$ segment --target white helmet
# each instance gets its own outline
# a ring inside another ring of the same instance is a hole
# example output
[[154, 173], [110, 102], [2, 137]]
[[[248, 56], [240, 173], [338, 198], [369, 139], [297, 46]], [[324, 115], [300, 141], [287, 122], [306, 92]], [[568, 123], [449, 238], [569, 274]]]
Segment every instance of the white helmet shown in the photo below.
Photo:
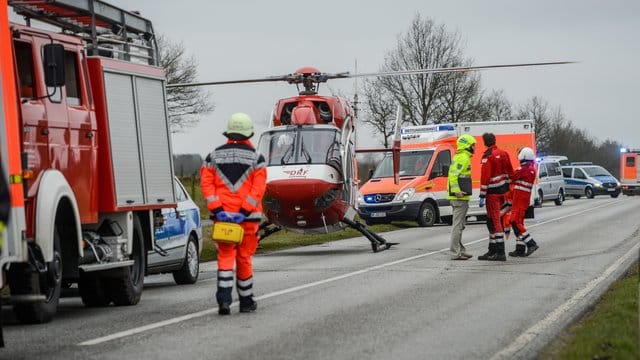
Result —
[[535, 159], [535, 155], [532, 149], [528, 147], [523, 147], [520, 151], [518, 155], [518, 160], [521, 161], [534, 161]]

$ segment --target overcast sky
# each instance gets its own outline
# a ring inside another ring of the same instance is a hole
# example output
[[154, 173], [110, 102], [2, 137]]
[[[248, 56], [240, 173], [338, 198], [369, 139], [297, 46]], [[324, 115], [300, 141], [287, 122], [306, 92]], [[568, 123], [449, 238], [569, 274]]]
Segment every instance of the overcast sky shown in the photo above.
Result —
[[[175, 41], [182, 41], [189, 53], [194, 55], [199, 63], [199, 81], [239, 79], [288, 74], [303, 66], [313, 66], [325, 72], [353, 71], [356, 58], [359, 72], [375, 72], [383, 63], [385, 54], [395, 47], [398, 35], [406, 32], [416, 13], [445, 25], [448, 30], [459, 32], [466, 44], [465, 54], [478, 65], [567, 60], [581, 61], [577, 64], [540, 68], [491, 70], [482, 72], [483, 89], [503, 89], [510, 102], [520, 104], [534, 96], [541, 96], [553, 106], [560, 106], [566, 117], [600, 141], [608, 138], [632, 147], [640, 147], [640, 69], [640, 0], [541, 0], [529, 1], [495, 0], [434, 1], [428, 0], [363, 1], [282, 1], [240, 0], [232, 1], [188, 0], [179, 2], [158, 0], [106, 0], [127, 10], [138, 10], [154, 23], [155, 31]], [[207, 153], [225, 140], [221, 135], [229, 115], [235, 112], [246, 112], [253, 118], [259, 130], [266, 128], [266, 122], [277, 99], [296, 95], [295, 86], [284, 83], [259, 83], [208, 87], [217, 108], [195, 128], [173, 136], [174, 153]], [[338, 80], [324, 85], [320, 93], [331, 94], [329, 88], [353, 94], [353, 80]]]

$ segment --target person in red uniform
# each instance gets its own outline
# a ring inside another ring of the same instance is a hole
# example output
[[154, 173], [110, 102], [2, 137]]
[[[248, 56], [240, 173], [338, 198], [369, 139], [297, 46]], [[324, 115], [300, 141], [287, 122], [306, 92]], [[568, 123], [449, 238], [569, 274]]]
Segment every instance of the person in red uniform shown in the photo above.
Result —
[[494, 133], [485, 133], [483, 136], [483, 141], [487, 149], [483, 155], [481, 171], [480, 206], [483, 206], [486, 202], [487, 224], [490, 234], [489, 251], [483, 255], [478, 257], [479, 260], [502, 261], [506, 261], [504, 241], [504, 233], [501, 218], [501, 210], [505, 201], [505, 193], [509, 192], [510, 177], [513, 172], [513, 170], [508, 153], [500, 149], [496, 145], [496, 139]]
[[500, 211], [501, 218], [501, 222], [503, 227], [504, 233], [504, 241], [506, 242], [510, 239], [511, 220], [512, 212], [513, 184], [511, 184], [510, 189], [505, 195], [505, 201]]
[[511, 177], [513, 185], [513, 204], [511, 221], [514, 232], [517, 237], [515, 251], [509, 253], [510, 256], [517, 257], [524, 257], [530, 255], [539, 248], [537, 244], [529, 234], [524, 224], [525, 213], [530, 203], [531, 192], [533, 187], [536, 176], [536, 170], [534, 165], [535, 155], [531, 148], [526, 147], [520, 150], [518, 156], [521, 166], [515, 170]]
[[253, 278], [252, 257], [255, 253], [259, 239], [257, 234], [262, 215], [262, 200], [266, 187], [266, 163], [264, 157], [256, 151], [250, 140], [254, 133], [253, 124], [249, 116], [243, 113], [235, 113], [230, 117], [225, 135], [228, 139], [227, 143], [217, 148], [207, 156], [200, 172], [201, 178], [201, 189], [214, 221], [231, 221], [241, 224], [244, 230], [244, 237], [240, 244], [216, 242], [218, 267], [216, 299], [219, 307], [218, 312], [222, 315], [230, 314], [230, 309], [234, 276], [233, 271], [236, 266], [236, 281], [240, 312], [249, 312], [257, 310], [257, 304], [253, 298]]

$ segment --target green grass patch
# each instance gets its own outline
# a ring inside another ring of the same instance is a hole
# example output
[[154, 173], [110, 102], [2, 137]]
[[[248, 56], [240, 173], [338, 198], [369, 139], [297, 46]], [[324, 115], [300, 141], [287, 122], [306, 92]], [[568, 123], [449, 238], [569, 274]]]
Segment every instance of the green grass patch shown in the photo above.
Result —
[[209, 212], [206, 206], [206, 203], [204, 199], [201, 191], [199, 179], [197, 179], [194, 177], [184, 177], [179, 179], [181, 183], [182, 183], [194, 202], [197, 204], [200, 210], [200, 214], [202, 219], [209, 219]]
[[638, 300], [640, 287], [638, 267], [635, 267], [629, 274], [613, 285], [592, 311], [575, 324], [570, 327], [567, 332], [542, 351], [539, 359], [640, 359], [639, 315]]
[[[291, 231], [285, 229], [271, 235], [260, 242], [258, 252], [261, 253], [284, 249], [316, 244], [320, 244], [332, 241], [362, 236], [360, 232], [350, 228], [345, 229], [326, 234], [310, 235], [301, 234]], [[214, 244], [211, 238], [211, 226], [203, 226], [203, 235], [204, 241], [202, 253], [200, 257], [200, 261], [211, 261], [216, 259], [216, 252]], [[416, 222], [397, 222], [399, 223], [374, 225], [367, 228], [377, 233], [381, 233], [411, 227], [417, 227]], [[363, 251], [371, 250], [367, 239], [363, 244]]]
[[[327, 234], [311, 235], [305, 235], [290, 231], [285, 229], [269, 236], [259, 243], [258, 253], [315, 244], [319, 244], [348, 238], [361, 236], [361, 232], [348, 228]], [[180, 180], [195, 203], [199, 206], [202, 219], [209, 219], [209, 213], [201, 192], [199, 180], [194, 177], [185, 177]], [[202, 253], [200, 257], [201, 261], [208, 261], [215, 260], [216, 256], [216, 251], [215, 246], [211, 238], [211, 226], [203, 226], [203, 237], [204, 241]], [[419, 226], [414, 222], [408, 221], [406, 222], [398, 222], [391, 224], [384, 224], [369, 226], [368, 228], [376, 233], [380, 233], [405, 228]], [[363, 248], [368, 250], [369, 244], [363, 242]]]

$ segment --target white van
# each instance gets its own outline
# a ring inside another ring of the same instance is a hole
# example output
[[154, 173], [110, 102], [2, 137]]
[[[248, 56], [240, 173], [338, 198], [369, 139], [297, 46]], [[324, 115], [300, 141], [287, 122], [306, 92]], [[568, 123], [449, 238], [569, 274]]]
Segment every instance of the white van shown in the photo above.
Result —
[[535, 202], [536, 205], [541, 206], [544, 201], [553, 201], [558, 206], [563, 204], [566, 194], [565, 183], [560, 162], [569, 160], [566, 156], [548, 156], [537, 159], [538, 175], [538, 184], [536, 185]]

